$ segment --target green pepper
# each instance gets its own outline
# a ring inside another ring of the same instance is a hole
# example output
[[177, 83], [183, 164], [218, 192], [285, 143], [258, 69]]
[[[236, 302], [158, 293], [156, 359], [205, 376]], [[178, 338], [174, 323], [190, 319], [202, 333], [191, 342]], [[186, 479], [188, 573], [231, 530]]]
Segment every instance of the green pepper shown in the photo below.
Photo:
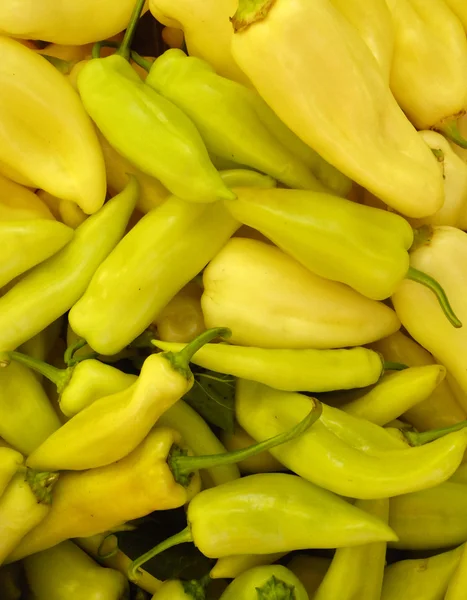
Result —
[[72, 241], [59, 252], [27, 273], [16, 285], [0, 298], [0, 350], [12, 350], [34, 336], [71, 308], [83, 294], [97, 268], [121, 238], [134, 208], [138, 194], [138, 183], [132, 176], [125, 190], [108, 202], [76, 229]]
[[[209, 344], [200, 349], [192, 358], [193, 363], [208, 369], [246, 379], [257, 381], [281, 390], [322, 392], [366, 387], [378, 381], [385, 368], [380, 355], [365, 348], [360, 348], [329, 350], [297, 349], [288, 350], [280, 349], [268, 349], [222, 344]], [[153, 345], [165, 351], [177, 352], [183, 349], [186, 345], [156, 340], [151, 340]]]
[[51, 548], [28, 557], [24, 561], [24, 566], [28, 583], [34, 595], [35, 600], [79, 600], [124, 600], [129, 598], [128, 582], [120, 572], [99, 566], [82, 550], [71, 541], [65, 541]]
[[221, 158], [230, 160], [268, 174], [289, 187], [303, 189], [310, 189], [324, 192], [329, 190], [319, 182], [305, 165], [278, 140], [262, 121], [256, 107], [264, 103], [263, 110], [271, 110], [262, 100], [256, 92], [238, 83], [217, 75], [213, 67], [205, 61], [196, 57], [189, 57], [180, 49], [169, 49], [152, 63], [146, 83], [185, 112], [193, 121], [200, 133], [209, 152]]
[[199, 493], [188, 505], [187, 515], [188, 527], [181, 532], [163, 542], [134, 561], [129, 573], [130, 579], [137, 577], [138, 568], [150, 559], [166, 549], [180, 543], [193, 542], [204, 555], [211, 558], [250, 553], [265, 554], [311, 548], [333, 548], [363, 544], [378, 541], [388, 541], [397, 539], [391, 529], [380, 520], [327, 491], [297, 476], [278, 473], [268, 473], [248, 476]]
[[407, 221], [399, 215], [330, 195], [309, 191], [277, 189], [269, 190], [254, 190], [243, 189], [238, 191], [237, 200], [225, 204], [237, 220], [258, 230], [312, 272], [327, 279], [344, 283], [371, 299], [382, 300], [390, 297], [405, 278], [418, 282], [430, 288], [436, 295], [447, 317], [456, 328], [461, 326], [451, 307], [443, 290], [434, 279], [410, 266], [408, 251], [414, 240], [413, 230]]
[[[341, 548], [337, 549], [332, 561], [318, 589], [313, 597], [313, 600], [366, 600], [380, 600], [386, 556], [386, 542], [382, 541], [350, 548]], [[356, 502], [355, 506], [379, 518], [384, 522], [388, 523], [389, 502], [386, 498], [378, 500], [361, 500]]]
[[203, 272], [204, 291], [201, 301], [206, 327], [222, 325], [232, 329], [232, 343], [265, 348], [313, 348], [317, 349], [340, 348], [365, 344], [387, 336], [399, 329], [400, 323], [393, 310], [383, 304], [367, 298], [345, 285], [322, 278], [312, 273], [278, 248], [257, 240], [242, 238], [231, 238]]
[[241, 598], [243, 600], [309, 600], [309, 597], [303, 585], [297, 577], [286, 567], [279, 565], [257, 567], [249, 570], [239, 576], [231, 582], [222, 595], [220, 600], [237, 600]]
[[[272, 454], [289, 469], [308, 480], [340, 495], [361, 499], [386, 498], [431, 487], [449, 478], [460, 464], [467, 446], [467, 430], [464, 422], [458, 426], [424, 434], [412, 434], [407, 431], [402, 432], [407, 439], [418, 445], [426, 441], [435, 440], [423, 446], [409, 447], [381, 427], [324, 404], [322, 415], [311, 430], [292, 443], [271, 450]], [[255, 440], [259, 441], [285, 430], [302, 419], [309, 409], [309, 397], [296, 393], [279, 391], [251, 381], [237, 380], [236, 413], [238, 422]]]
[[55, 431], [59, 429], [61, 423], [40, 383], [32, 371], [17, 362], [6, 368], [0, 368], [0, 436], [12, 446], [24, 454], [29, 454], [43, 442]]
[[205, 588], [206, 586], [202, 582], [195, 580], [188, 581], [174, 580], [170, 580], [163, 583], [160, 589], [153, 595], [151, 600], [206, 600]]
[[37, 219], [21, 221], [6, 221], [0, 223], [0, 238], [2, 245], [2, 260], [0, 266], [0, 288], [31, 268], [45, 260], [57, 252], [70, 241], [73, 235], [73, 230], [62, 223], [48, 219]]
[[159, 94], [141, 80], [128, 61], [130, 44], [145, 0], [138, 0], [121, 46], [114, 55], [99, 59], [99, 44], [93, 50], [93, 58], [80, 70], [77, 81], [78, 89], [86, 110], [110, 144], [125, 158], [145, 173], [156, 178], [171, 192], [187, 201], [210, 202], [220, 198], [231, 199], [236, 195], [227, 188], [211, 161], [199, 132], [188, 116], [174, 104]]
[[14, 475], [23, 463], [23, 456], [15, 450], [7, 446], [0, 446], [0, 498]]

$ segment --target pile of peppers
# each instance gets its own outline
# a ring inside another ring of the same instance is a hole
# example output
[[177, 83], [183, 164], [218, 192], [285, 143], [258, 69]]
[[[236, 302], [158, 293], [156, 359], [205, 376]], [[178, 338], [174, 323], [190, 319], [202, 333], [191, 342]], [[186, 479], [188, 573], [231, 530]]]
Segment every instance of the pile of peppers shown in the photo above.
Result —
[[64, 0], [0, 1], [0, 323], [0, 600], [466, 600], [467, 594], [467, 6], [466, 0]]

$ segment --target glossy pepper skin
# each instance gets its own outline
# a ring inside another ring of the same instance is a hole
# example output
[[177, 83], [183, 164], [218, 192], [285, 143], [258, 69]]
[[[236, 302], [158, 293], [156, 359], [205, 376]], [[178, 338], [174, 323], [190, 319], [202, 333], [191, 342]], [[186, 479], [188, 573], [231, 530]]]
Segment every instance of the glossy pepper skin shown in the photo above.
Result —
[[309, 600], [309, 597], [303, 585], [300, 581], [290, 570], [283, 566], [279, 565], [269, 566], [257, 567], [243, 573], [232, 581], [223, 593], [220, 600], [236, 600], [240, 598], [247, 600], [268, 600], [268, 598], [290, 598], [294, 600]]
[[[404, 413], [404, 419], [414, 426], [418, 431], [424, 431], [452, 425], [466, 419], [467, 415], [458, 403], [445, 378], [438, 385], [427, 399], [419, 403]], [[389, 336], [371, 344], [370, 347], [384, 355], [385, 360], [397, 362], [413, 367], [428, 365], [433, 365], [435, 361], [431, 354], [421, 346], [401, 332], [397, 332]]]
[[44, 521], [26, 536], [9, 558], [12, 561], [49, 548], [67, 539], [78, 537], [87, 537], [113, 529], [128, 521], [142, 517], [156, 510], [167, 510], [183, 506], [200, 490], [200, 478], [195, 474], [188, 489], [175, 482], [166, 460], [173, 443], [180, 444], [181, 438], [177, 432], [169, 429], [154, 429], [136, 450], [120, 461], [105, 467], [76, 472], [63, 473], [54, 490], [53, 501], [50, 512]]
[[[263, 98], [285, 124], [330, 163], [402, 214], [413, 217], [427, 216], [437, 211], [443, 203], [442, 177], [435, 158], [417, 134], [390, 93], [383, 74], [367, 46], [354, 27], [329, 0], [289, 2], [282, 0], [272, 3], [267, 0], [241, 0], [233, 19], [235, 34], [232, 40], [232, 54]], [[306, 28], [311, 21], [322, 32], [319, 37], [307, 35]], [[351, 91], [343, 111], [341, 90]]]
[[0, 350], [13, 350], [36, 334], [63, 314], [73, 306], [85, 291], [95, 271], [121, 238], [135, 205], [138, 194], [138, 185], [135, 179], [131, 179], [124, 191], [109, 201], [95, 214], [90, 217], [76, 230], [71, 242], [55, 255], [33, 269], [6, 294], [0, 298]]
[[206, 326], [211, 327], [218, 323], [232, 330], [231, 343], [265, 348], [314, 349], [342, 348], [364, 344], [385, 337], [398, 330], [400, 325], [394, 311], [382, 304], [367, 298], [340, 283], [326, 280], [310, 272], [297, 262], [277, 248], [256, 240], [241, 238], [232, 238], [211, 262], [203, 273], [204, 292], [202, 298], [202, 305]]
[[273, 564], [286, 554], [282, 553], [266, 554], [253, 554], [228, 556], [218, 559], [209, 574], [211, 579], [233, 579], [245, 572], [256, 567]]
[[23, 462], [23, 456], [15, 450], [7, 446], [0, 446], [0, 498], [11, 480]]
[[[411, 448], [382, 428], [323, 404], [323, 413], [313, 427], [298, 439], [281, 447], [274, 448], [269, 451], [289, 469], [308, 480], [340, 495], [361, 499], [373, 499], [389, 497], [431, 487], [449, 478], [460, 464], [467, 445], [467, 430], [461, 430], [423, 446]], [[238, 380], [236, 391], [236, 414], [239, 424], [256, 440], [266, 439], [300, 421], [307, 413], [310, 399], [300, 394], [279, 391], [247, 380]], [[307, 461], [306, 456], [314, 456], [313, 462]]]
[[[404, 112], [418, 129], [442, 128], [463, 113], [467, 105], [467, 84], [463, 75], [467, 68], [467, 42], [465, 32], [459, 20], [442, 0], [431, 0], [429, 5], [422, 0], [388, 0], [387, 3], [391, 13], [395, 32], [395, 40], [390, 82], [391, 89]], [[430, 97], [430, 102], [426, 102], [426, 97]]]
[[[408, 332], [418, 342], [446, 367], [447, 371], [455, 378], [464, 395], [467, 391], [467, 377], [463, 357], [467, 337], [464, 328], [458, 329], [445, 326], [439, 309], [421, 286], [414, 286], [412, 282], [404, 281], [392, 298], [395, 309]], [[411, 264], [417, 268], [422, 269], [430, 275], [437, 278], [449, 296], [453, 307], [460, 319], [467, 316], [465, 305], [463, 288], [465, 280], [464, 265], [467, 258], [467, 234], [459, 229], [441, 226], [432, 228], [429, 232], [425, 243], [419, 246], [411, 255]], [[462, 394], [458, 396], [458, 401], [463, 401], [463, 408], [467, 410], [467, 402]], [[424, 315], [423, 323], [430, 322], [430, 327], [424, 327], [420, 319], [420, 314]]]
[[209, 153], [268, 174], [289, 187], [303, 189], [309, 189], [325, 192], [328, 188], [321, 184], [306, 166], [275, 137], [273, 130], [269, 130], [261, 118], [261, 113], [270, 109], [254, 91], [216, 74], [214, 68], [208, 63], [196, 57], [188, 57], [182, 50], [172, 49], [167, 51], [152, 64], [146, 83], [175, 104], [190, 117], [202, 136]]
[[[225, 344], [209, 344], [200, 349], [193, 357], [193, 363], [211, 370], [232, 375], [236, 377], [257, 381], [278, 389], [293, 391], [303, 391], [324, 392], [339, 389], [351, 389], [370, 385], [378, 381], [384, 369], [380, 355], [365, 348], [358, 348], [334, 350], [312, 350], [308, 349], [296, 350], [267, 349]], [[177, 352], [184, 348], [186, 344], [178, 344], [156, 340], [152, 340], [153, 345], [165, 351]]]
[[[91, 123], [76, 93], [58, 71], [44, 58], [13, 39], [0, 36], [0, 51], [2, 55], [1, 72], [4, 92], [0, 104], [0, 112], [3, 124], [1, 138], [0, 162], [13, 169], [36, 186], [64, 199], [75, 201], [88, 215], [96, 212], [104, 203], [106, 191], [105, 167], [99, 144]], [[43, 132], [44, 126], [47, 130], [47, 141], [44, 140]], [[9, 143], [13, 139], [15, 144]]]
[[3, 176], [0, 171], [0, 219], [2, 222], [7, 221], [22, 221], [32, 219], [46, 219], [53, 220], [54, 218], [47, 205], [40, 200], [31, 190]]
[[64, 541], [56, 546], [28, 557], [23, 561], [27, 580], [36, 600], [61, 600], [65, 597], [69, 600], [124, 600], [129, 598], [128, 582], [122, 574], [115, 570], [101, 567], [95, 562], [82, 550], [71, 541]]
[[[361, 600], [380, 600], [386, 556], [386, 542], [382, 541], [353, 547], [337, 549], [332, 561], [321, 583], [312, 600], [352, 600], [357, 598]], [[379, 518], [384, 522], [388, 523], [389, 502], [387, 498], [378, 500], [361, 500], [356, 502], [355, 506]]]
[[50, 257], [63, 248], [71, 239], [73, 235], [72, 229], [61, 223], [48, 219], [36, 219], [34, 220], [0, 222], [0, 243], [3, 249], [0, 270], [0, 288], [5, 285], [21, 274]]
[[451, 9], [454, 14], [459, 18], [463, 25], [466, 32], [467, 32], [467, 7], [463, 1], [464, 0], [445, 0], [445, 2]]

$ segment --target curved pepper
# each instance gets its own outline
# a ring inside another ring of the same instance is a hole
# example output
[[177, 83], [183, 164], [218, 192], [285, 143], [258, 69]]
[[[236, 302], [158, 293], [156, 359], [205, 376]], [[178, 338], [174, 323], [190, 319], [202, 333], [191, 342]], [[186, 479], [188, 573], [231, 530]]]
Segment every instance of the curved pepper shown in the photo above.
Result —
[[295, 600], [309, 600], [309, 597], [303, 585], [293, 572], [281, 565], [276, 565], [272, 566], [264, 566], [254, 568], [242, 574], [236, 578], [229, 585], [223, 593], [220, 600], [238, 600], [240, 597], [243, 600], [267, 600], [270, 598], [281, 598]]
[[[442, 175], [434, 156], [402, 112], [390, 92], [382, 72], [367, 46], [353, 25], [327, 0], [313, 1], [301, 0], [291, 3], [286, 0], [241, 0], [232, 21], [236, 32], [232, 40], [232, 55], [263, 98], [283, 122], [326, 160], [363, 187], [369, 190], [400, 213], [413, 217], [423, 217], [434, 213], [441, 207], [444, 197]], [[319, 36], [307, 35], [309, 22], [320, 32]], [[342, 90], [347, 90], [346, 109], [342, 111]]]
[[[463, 75], [467, 69], [467, 42], [465, 32], [459, 20], [442, 0], [432, 0], [428, 8], [425, 0], [388, 0], [387, 4], [391, 13], [395, 31], [395, 41], [390, 83], [391, 89], [404, 112], [418, 129], [426, 129], [435, 128], [449, 135], [450, 127], [464, 111], [467, 105], [467, 83]], [[426, 102], [426, 97], [430, 97], [430, 102]]]
[[385, 305], [369, 299], [340, 283], [326, 280], [310, 272], [279, 249], [256, 240], [241, 238], [232, 238], [210, 263], [203, 273], [204, 292], [202, 298], [202, 308], [207, 328], [221, 323], [232, 330], [232, 343], [265, 348], [311, 348], [320, 349], [356, 346], [385, 337], [399, 329], [399, 323], [394, 312]]
[[23, 221], [27, 219], [49, 219], [53, 221], [54, 217], [45, 203], [40, 200], [37, 195], [27, 188], [5, 177], [0, 172], [0, 221]]
[[28, 557], [23, 561], [27, 580], [36, 600], [63, 600], [65, 594], [68, 600], [123, 600], [129, 597], [128, 583], [125, 577], [117, 571], [107, 568], [103, 568], [95, 562], [82, 550], [71, 541], [65, 541], [52, 548]]
[[[171, 192], [187, 201], [202, 202], [212, 202], [219, 198], [231, 199], [236, 196], [224, 184], [219, 174], [211, 162], [201, 137], [194, 124], [180, 109], [143, 82], [128, 62], [129, 54], [128, 46], [133, 36], [139, 15], [145, 0], [138, 0], [123, 42], [116, 54], [102, 59], [97, 54], [79, 72], [77, 82], [79, 92], [86, 110], [111, 145], [122, 155], [142, 171], [158, 179]], [[115, 123], [122, 124], [116, 128]]]
[[105, 204], [100, 211], [90, 217], [77, 229], [71, 242], [57, 254], [28, 272], [10, 291], [0, 298], [0, 350], [13, 350], [38, 333], [72, 307], [85, 291], [95, 271], [121, 238], [135, 205], [138, 192], [138, 185], [135, 179], [131, 178], [125, 190]]
[[444, 599], [445, 600], [462, 600], [465, 595], [465, 592], [467, 584], [467, 545], [464, 544], [461, 556], [456, 569], [449, 582]]
[[408, 251], [412, 245], [414, 236], [412, 229], [405, 219], [397, 215], [334, 196], [307, 191], [275, 189], [271, 190], [239, 190], [236, 201], [225, 204], [237, 220], [258, 230], [312, 272], [324, 278], [345, 283], [369, 298], [380, 300], [390, 297], [405, 277], [429, 287], [437, 296], [448, 318], [456, 327], [460, 326], [443, 291], [437, 282], [410, 266]]
[[444, 381], [446, 370], [442, 365], [426, 365], [419, 367], [413, 367], [397, 372], [384, 375], [378, 383], [368, 392], [357, 399], [351, 401], [343, 406], [342, 410], [347, 413], [370, 421], [378, 425], [384, 425], [404, 414], [418, 404], [429, 398], [438, 385]]
[[[146, 83], [175, 104], [191, 118], [201, 134], [209, 153], [268, 174], [289, 187], [301, 189], [310, 189], [324, 192], [329, 190], [317, 180], [307, 166], [285, 147], [280, 142], [261, 120], [261, 114], [255, 107], [263, 102], [256, 92], [216, 74], [214, 68], [208, 63], [196, 57], [188, 57], [182, 50], [171, 49], [156, 59], [150, 68]], [[263, 111], [270, 110], [264, 102]]]
[[0, 564], [2, 564], [9, 555], [21, 542], [24, 537], [46, 519], [51, 507], [51, 492], [60, 476], [56, 473], [40, 473], [28, 469], [25, 473], [19, 473], [14, 476], [0, 499]]
[[245, 572], [255, 567], [267, 565], [274, 563], [287, 554], [281, 552], [270, 554], [251, 554], [226, 556], [218, 559], [209, 574], [211, 579], [233, 579]]
[[[420, 431], [450, 426], [466, 419], [467, 415], [457, 402], [455, 397], [445, 378], [433, 391], [430, 397], [409, 409], [404, 415], [404, 419]], [[387, 361], [392, 361], [413, 366], [431, 365], [435, 363], [433, 357], [423, 348], [410, 338], [399, 331], [370, 345], [371, 348], [381, 353]]]
[[313, 598], [331, 563], [331, 559], [318, 556], [304, 555], [299, 554], [294, 556], [287, 566], [300, 580], [303, 584], [310, 598]]
[[[44, 58], [13, 39], [0, 36], [0, 51], [2, 56], [1, 71], [4, 82], [0, 105], [2, 123], [0, 161], [23, 175], [36, 186], [64, 199], [75, 202], [88, 214], [96, 212], [104, 203], [106, 191], [105, 169], [102, 154], [91, 122], [85, 112], [78, 96], [61, 74]], [[43, 127], [47, 127], [47, 140], [44, 140]]]
[[[283, 471], [287, 469], [278, 461], [267, 451], [259, 455], [238, 463], [238, 468], [242, 474], [248, 474]], [[256, 442], [241, 428], [237, 425], [233, 433], [221, 431], [221, 440], [227, 450], [231, 451], [246, 448]]]
[[15, 450], [9, 447], [0, 446], [0, 498], [12, 478], [23, 463], [23, 456]]
[[161, 311], [154, 322], [157, 331], [157, 335], [163, 340], [169, 342], [189, 342], [199, 335], [205, 330], [205, 326], [200, 301], [202, 293], [201, 287], [194, 282], [190, 282], [176, 294]]
[[[467, 444], [467, 429], [462, 429], [439, 439], [428, 437], [437, 440], [423, 446], [411, 448], [383, 429], [371, 423], [344, 413], [338, 409], [323, 405], [323, 414], [311, 429], [293, 442], [270, 451], [284, 465], [305, 479], [343, 496], [361, 499], [373, 499], [389, 497], [431, 487], [449, 478], [461, 463]], [[280, 391], [246, 380], [237, 380], [236, 414], [239, 424], [256, 440], [262, 440], [287, 429], [306, 415], [310, 399], [300, 394]], [[410, 432], [403, 433], [410, 441]], [[313, 456], [313, 461], [303, 458]]]
[[155, 547], [134, 561], [129, 572], [130, 579], [136, 578], [139, 567], [164, 550], [180, 543], [193, 542], [204, 555], [210, 558], [216, 558], [247, 553], [266, 554], [309, 548], [334, 548], [397, 539], [391, 529], [376, 517], [364, 512], [329, 492], [293, 475], [273, 473], [251, 475], [199, 493], [188, 505], [187, 515], [188, 527], [184, 530]]
[[[420, 286], [415, 286], [411, 281], [404, 281], [392, 297], [393, 303], [397, 313], [409, 334], [446, 367], [448, 373], [454, 377], [463, 393], [456, 396], [457, 400], [462, 403], [462, 407], [467, 411], [467, 372], [464, 361], [464, 355], [467, 336], [464, 329], [454, 329], [444, 322], [443, 315], [437, 304], [426, 290]], [[449, 296], [453, 307], [461, 319], [467, 319], [467, 312], [464, 298], [463, 283], [465, 279], [464, 266], [467, 259], [467, 233], [451, 227], [433, 227], [427, 234], [426, 240], [411, 255], [411, 263], [415, 268], [422, 269], [432, 276], [437, 278]], [[419, 319], [422, 313], [424, 319]], [[426, 328], [426, 322], [431, 325]]]
[[[355, 600], [380, 600], [386, 557], [386, 542], [382, 541], [349, 548], [341, 548], [337, 549], [332, 561], [321, 583], [312, 600]], [[356, 502], [355, 506], [379, 518], [384, 522], [388, 523], [389, 502], [386, 498], [378, 500], [361, 500]]]
[[391, 545], [400, 549], [419, 550], [433, 549], [453, 546], [467, 540], [467, 486], [463, 483], [457, 483], [453, 478], [437, 486], [424, 490], [391, 498], [390, 503], [389, 523], [400, 539]]
[[55, 254], [65, 246], [72, 238], [73, 230], [65, 225], [50, 219], [31, 219], [23, 221], [12, 221], [0, 222], [0, 242], [2, 249], [2, 260], [0, 266], [0, 288], [5, 285], [21, 274]]
[[438, 600], [444, 597], [450, 580], [456, 569], [462, 555], [464, 546], [461, 546], [453, 550], [427, 558], [404, 560], [391, 564], [386, 568], [383, 583], [381, 600], [399, 600], [404, 597], [414, 600]]

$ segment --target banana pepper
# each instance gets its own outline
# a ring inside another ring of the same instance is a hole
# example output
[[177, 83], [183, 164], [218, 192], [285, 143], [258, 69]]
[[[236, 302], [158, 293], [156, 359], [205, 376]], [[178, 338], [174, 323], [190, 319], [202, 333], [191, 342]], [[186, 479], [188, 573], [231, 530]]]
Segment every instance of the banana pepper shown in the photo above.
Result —
[[281, 565], [275, 565], [252, 568], [234, 579], [222, 594], [219, 600], [238, 600], [240, 597], [243, 600], [266, 600], [269, 598], [290, 598], [294, 600], [309, 600], [309, 597], [304, 586], [292, 571]]
[[0, 498], [10, 482], [10, 481], [16, 473], [19, 468], [23, 463], [23, 456], [15, 450], [5, 445], [5, 446], [0, 445]]
[[161, 311], [153, 323], [157, 331], [157, 335], [163, 340], [169, 342], [189, 342], [202, 333], [205, 329], [204, 319], [201, 307], [201, 301], [202, 289], [196, 282], [190, 282], [176, 294]]
[[264, 554], [256, 554], [238, 555], [226, 556], [218, 559], [209, 574], [211, 579], [233, 579], [255, 567], [273, 564], [287, 554], [282, 553]]
[[169, 580], [164, 582], [158, 591], [152, 596], [151, 600], [206, 600], [206, 595], [205, 591], [208, 581], [202, 581], [192, 580], [188, 581], [174, 580]]
[[[232, 41], [232, 55], [263, 98], [285, 124], [330, 163], [399, 212], [410, 217], [426, 217], [440, 209], [444, 198], [442, 174], [432, 153], [407, 119], [391, 94], [382, 71], [355, 27], [327, 0], [313, 1], [301, 0], [291, 3], [286, 0], [240, 0], [237, 11], [232, 20], [235, 32]], [[319, 36], [307, 35], [310, 22], [320, 32]], [[344, 110], [341, 90], [348, 91]]]
[[400, 325], [394, 311], [383, 304], [367, 298], [343, 284], [324, 279], [310, 272], [279, 249], [256, 240], [241, 238], [232, 238], [205, 269], [203, 275], [204, 289], [202, 305], [206, 326], [211, 327], [221, 323], [232, 330], [232, 343], [263, 348], [316, 349], [342, 348], [364, 344], [385, 337], [398, 330]]
[[0, 221], [23, 221], [27, 219], [54, 219], [52, 214], [45, 203], [44, 203], [29, 189], [3, 176], [0, 171]]
[[97, 268], [118, 242], [122, 236], [135, 205], [139, 186], [133, 177], [123, 192], [106, 203], [99, 211], [90, 217], [76, 230], [71, 242], [55, 255], [31, 270], [11, 289], [0, 300], [0, 350], [13, 350], [49, 325], [73, 306], [84, 292]]
[[[91, 122], [84, 110], [78, 96], [65, 79], [46, 59], [13, 39], [0, 36], [0, 50], [2, 57], [1, 71], [3, 91], [0, 103], [2, 122], [0, 161], [35, 185], [61, 198], [75, 202], [88, 214], [96, 212], [104, 203], [106, 191], [105, 168], [101, 150]], [[47, 140], [44, 139], [44, 127], [47, 131]]]
[[[449, 582], [444, 600], [461, 600], [464, 596], [467, 583], [467, 545], [464, 544], [461, 556], [455, 571]], [[467, 19], [466, 24], [467, 26]]]
[[459, 18], [463, 25], [467, 34], [467, 6], [463, 0], [445, 0], [445, 2], [451, 9], [454, 14]]
[[[277, 472], [286, 470], [284, 466], [267, 451], [259, 455], [238, 463], [238, 468], [242, 474], [247, 474], [271, 472]], [[227, 450], [231, 451], [248, 447], [256, 441], [240, 427], [237, 424], [233, 432], [221, 431], [221, 440]]]

